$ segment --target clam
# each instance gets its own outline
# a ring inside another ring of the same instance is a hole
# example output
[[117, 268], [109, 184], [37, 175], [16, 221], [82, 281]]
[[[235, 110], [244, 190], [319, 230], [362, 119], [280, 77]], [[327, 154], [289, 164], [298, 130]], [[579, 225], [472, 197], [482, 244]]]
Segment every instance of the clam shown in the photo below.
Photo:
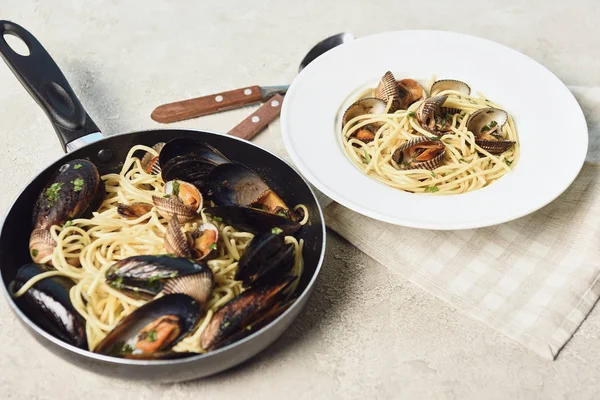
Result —
[[387, 71], [382, 78], [375, 91], [375, 97], [382, 100], [387, 104], [391, 99], [392, 103], [389, 112], [393, 112], [399, 109], [407, 109], [411, 103], [412, 95], [410, 91], [403, 85], [398, 84], [393, 74], [389, 71]]
[[448, 79], [444, 80], [438, 80], [433, 83], [430, 89], [430, 94], [432, 97], [437, 95], [439, 93], [444, 91], [449, 90], [455, 91], [468, 96], [471, 92], [471, 88], [465, 83], [461, 81], [455, 80], [451, 80]]
[[[159, 160], [159, 156], [155, 156], [154, 154], [147, 152], [143, 157], [140, 162], [142, 167], [146, 172], [151, 174], [158, 175], [161, 173], [160, 163]], [[164, 142], [159, 142], [152, 146], [152, 150], [153, 149], [160, 155], [161, 151], [165, 144]]]
[[255, 236], [247, 246], [239, 261], [235, 279], [241, 281], [246, 286], [250, 286], [260, 282], [265, 282], [271, 280], [278, 280], [287, 275], [294, 263], [295, 252], [294, 244], [285, 244], [284, 235], [266, 231]]
[[204, 223], [194, 232], [185, 233], [181, 231], [181, 226], [177, 217], [173, 216], [167, 227], [167, 231], [165, 235], [165, 246], [168, 252], [174, 254], [179, 257], [190, 258], [197, 260], [201, 260], [208, 257], [213, 251], [217, 249], [218, 233], [218, 229], [213, 223]]
[[466, 125], [467, 129], [475, 135], [475, 141], [478, 146], [492, 154], [500, 154], [512, 147], [516, 142], [507, 139], [501, 129], [508, 120], [508, 115], [504, 110], [493, 108], [484, 108], [474, 112], [467, 121]]
[[190, 138], [178, 138], [170, 141], [165, 145], [160, 153], [159, 160], [161, 167], [161, 174], [164, 181], [181, 180], [188, 182], [201, 189], [205, 186], [206, 178], [215, 166], [225, 163], [229, 163], [230, 160], [213, 147], [202, 141]]
[[168, 220], [176, 215], [181, 222], [188, 222], [198, 217], [198, 215], [202, 208], [203, 202], [203, 196], [196, 186], [180, 180], [174, 180], [166, 183], [165, 188], [165, 195], [162, 197], [156, 196], [152, 196], [153, 203], [159, 214]]
[[414, 103], [421, 100], [425, 100], [427, 96], [425, 90], [421, 84], [416, 81], [412, 79], [403, 79], [397, 82], [398, 85], [405, 88], [411, 94], [407, 102], [406, 108], [407, 108]]
[[253, 330], [253, 323], [259, 320], [275, 306], [285, 299], [282, 293], [294, 279], [286, 279], [279, 282], [256, 286], [245, 291], [240, 294], [220, 308], [213, 316], [210, 322], [201, 335], [201, 345], [203, 349], [210, 350], [217, 348], [231, 336], [236, 334], [243, 330]]
[[141, 202], [135, 202], [127, 204], [118, 203], [117, 207], [117, 211], [120, 216], [124, 218], [131, 219], [136, 219], [146, 214], [151, 211], [154, 206], [152, 204]]
[[218, 206], [204, 209], [204, 213], [209, 216], [214, 220], [223, 221], [225, 224], [230, 225], [239, 230], [253, 233], [257, 233], [275, 230], [276, 231], [280, 230], [286, 235], [295, 233], [302, 228], [300, 224], [284, 216], [273, 214], [257, 209], [235, 206]]
[[433, 140], [425, 137], [421, 137], [406, 142], [397, 148], [391, 158], [399, 165], [401, 169], [422, 169], [433, 170], [442, 165], [446, 151], [444, 143], [440, 140], [434, 139]]
[[[15, 300], [22, 310], [41, 327], [46, 331], [72, 345], [87, 350], [87, 343], [84, 319], [76, 310], [70, 300], [69, 293], [75, 283], [68, 278], [60, 276], [51, 276], [36, 283], [22, 295]], [[10, 291], [14, 294], [30, 279], [42, 273], [53, 270], [48, 267], [36, 264], [28, 264], [19, 268], [13, 281], [9, 286]]]
[[375, 98], [363, 98], [358, 100], [348, 107], [344, 114], [342, 118], [342, 123], [344, 126], [351, 120], [359, 116], [370, 114], [384, 114], [386, 111], [387, 103], [381, 99]]
[[92, 350], [97, 353], [119, 357], [134, 356], [131, 358], [151, 358], [153, 354], [166, 352], [194, 330], [200, 320], [201, 314], [197, 301], [189, 296], [182, 294], [171, 294], [145, 304], [126, 317]]
[[241, 164], [233, 163], [229, 163], [216, 166], [209, 176], [208, 192], [212, 201], [217, 205], [221, 205], [225, 206], [230, 205], [262, 209], [273, 214], [278, 214], [284, 217], [295, 219], [296, 216], [279, 195], [259, 176], [251, 169]]
[[447, 99], [447, 96], [435, 96], [423, 101], [416, 110], [416, 116], [422, 128], [437, 136], [443, 136], [446, 132], [451, 132], [451, 128], [453, 119], [453, 114], [461, 112], [458, 109], [446, 107], [442, 107]]
[[34, 227], [30, 237], [29, 248], [33, 261], [38, 262], [52, 254], [56, 244], [49, 233], [51, 225], [62, 225], [70, 219], [89, 216], [100, 207], [105, 195], [105, 189], [104, 184], [95, 165], [89, 161], [81, 159], [75, 159], [61, 166], [58, 172], [46, 186], [40, 194], [35, 204], [33, 214]]
[[200, 303], [199, 307], [203, 307], [209, 299], [213, 289], [214, 281], [212, 270], [205, 264], [199, 264], [188, 259], [165, 255], [143, 255], [129, 257], [117, 262], [110, 267], [106, 273], [106, 282], [113, 288], [127, 292], [135, 297], [150, 298], [161, 292], [165, 294], [174, 293], [182, 293], [190, 295]]

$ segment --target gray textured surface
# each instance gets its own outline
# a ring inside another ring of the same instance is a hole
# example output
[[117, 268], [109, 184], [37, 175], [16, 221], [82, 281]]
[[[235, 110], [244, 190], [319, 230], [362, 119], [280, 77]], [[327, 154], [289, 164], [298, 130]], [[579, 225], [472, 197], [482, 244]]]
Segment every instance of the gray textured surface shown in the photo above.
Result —
[[[499, 399], [534, 398], [569, 399], [598, 398], [600, 363], [600, 311], [596, 308], [555, 362], [545, 361], [489, 328], [462, 315], [377, 264], [331, 233], [326, 261], [315, 292], [302, 316], [272, 348], [249, 362], [229, 372], [202, 381], [173, 385], [133, 385], [124, 381], [109, 380], [75, 368], [42, 349], [16, 321], [3, 298], [0, 303], [0, 382], [3, 398], [70, 399], [195, 399], [396, 398]], [[379, 6], [363, 1], [306, 1], [299, 5], [281, 1], [168, 2], [164, 1], [131, 2], [99, 1], [84, 2], [3, 0], [0, 17], [14, 20], [32, 31], [53, 55], [99, 126], [107, 133], [154, 127], [148, 115], [159, 103], [252, 84], [280, 84], [291, 80], [305, 51], [318, 39], [344, 29], [360, 36], [390, 29], [437, 28], [475, 34], [510, 45], [546, 65], [569, 85], [592, 86], [600, 85], [600, 52], [599, 7], [597, 1], [518, 1], [488, 2], [471, 0], [414, 2], [382, 1]], [[3, 213], [27, 181], [62, 152], [44, 116], [6, 67], [0, 66], [0, 166], [4, 172], [0, 208]], [[248, 108], [178, 124], [177, 126], [226, 131], [242, 120], [252, 109]], [[269, 146], [264, 137], [256, 142]], [[268, 129], [279, 131], [277, 122]]]

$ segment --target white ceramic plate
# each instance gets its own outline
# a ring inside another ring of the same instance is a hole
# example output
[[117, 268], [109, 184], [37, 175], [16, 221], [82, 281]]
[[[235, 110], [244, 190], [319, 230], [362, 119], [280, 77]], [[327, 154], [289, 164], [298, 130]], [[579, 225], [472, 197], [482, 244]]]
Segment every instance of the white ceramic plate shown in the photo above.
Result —
[[[333, 49], [309, 64], [294, 81], [286, 95], [281, 114], [283, 138], [287, 149], [300, 172], [320, 190], [334, 200], [357, 212], [389, 223], [418, 228], [451, 230], [483, 227], [510, 221], [535, 211], [554, 200], [573, 182], [582, 166], [587, 152], [588, 138], [586, 122], [580, 106], [565, 85], [546, 68], [521, 53], [496, 43], [472, 36], [442, 31], [399, 31], [368, 36]], [[365, 175], [352, 164], [342, 149], [339, 116], [353, 94], [363, 87], [375, 87], [380, 78], [389, 69], [398, 78], [428, 79], [435, 74], [438, 79], [448, 78], [461, 80], [505, 108], [513, 117], [519, 133], [521, 156], [513, 171], [489, 186], [469, 193], [447, 196], [412, 194], [391, 188]]]

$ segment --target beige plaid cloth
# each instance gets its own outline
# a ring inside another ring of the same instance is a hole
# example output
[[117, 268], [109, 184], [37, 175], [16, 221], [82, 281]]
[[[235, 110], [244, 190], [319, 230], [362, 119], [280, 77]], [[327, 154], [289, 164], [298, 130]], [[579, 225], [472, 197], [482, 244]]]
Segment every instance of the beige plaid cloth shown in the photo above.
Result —
[[[559, 198], [538, 212], [509, 223], [481, 229], [460, 231], [432, 231], [412, 229], [383, 223], [355, 213], [334, 202], [325, 208], [326, 224], [371, 257], [432, 294], [448, 302], [461, 311], [489, 325], [545, 357], [553, 359], [582, 323], [600, 296], [600, 165], [592, 162], [600, 160], [600, 89], [571, 88], [586, 114], [590, 131], [590, 150], [587, 163], [573, 185]], [[560, 160], [553, 160], [554, 167], [559, 168]], [[564, 154], [568, 158], [568, 146]]]

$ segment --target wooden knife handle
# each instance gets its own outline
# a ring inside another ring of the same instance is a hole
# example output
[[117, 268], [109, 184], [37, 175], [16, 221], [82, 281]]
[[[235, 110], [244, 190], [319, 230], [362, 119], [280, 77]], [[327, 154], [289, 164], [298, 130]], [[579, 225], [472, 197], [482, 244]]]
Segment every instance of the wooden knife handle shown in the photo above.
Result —
[[283, 102], [283, 96], [276, 94], [268, 100], [252, 114], [228, 132], [231, 135], [239, 137], [243, 139], [250, 140], [261, 131], [280, 114], [281, 107]]
[[251, 86], [243, 88], [191, 99], [165, 104], [158, 107], [152, 112], [151, 117], [155, 121], [163, 123], [170, 123], [180, 121], [227, 110], [254, 103], [262, 100], [262, 98], [259, 86]]

